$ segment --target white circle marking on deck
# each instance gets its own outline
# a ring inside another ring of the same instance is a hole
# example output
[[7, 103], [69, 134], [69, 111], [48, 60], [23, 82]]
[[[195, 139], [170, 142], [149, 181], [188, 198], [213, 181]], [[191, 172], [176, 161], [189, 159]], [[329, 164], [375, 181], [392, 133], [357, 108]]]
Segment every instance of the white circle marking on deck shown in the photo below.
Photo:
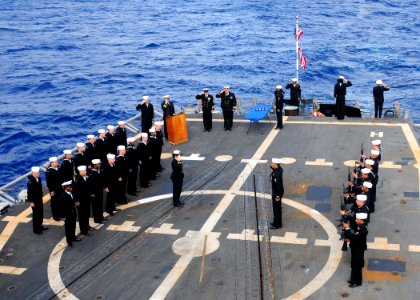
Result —
[[359, 162], [356, 160], [348, 160], [344, 162], [344, 165], [348, 167], [354, 167], [356, 162]]
[[296, 159], [292, 157], [283, 157], [279, 159], [282, 161], [282, 164], [292, 164], [296, 162]]
[[222, 155], [215, 157], [215, 160], [221, 162], [229, 161], [233, 159], [233, 157], [229, 155]]
[[[290, 199], [282, 198], [283, 203], [301, 211], [309, 216], [319, 223], [327, 233], [330, 249], [329, 256], [326, 263], [320, 272], [311, 281], [298, 291], [284, 299], [287, 300], [294, 300], [307, 298], [323, 286], [333, 275], [337, 269], [342, 256], [341, 246], [338, 240], [338, 234], [335, 225], [323, 215], [317, 211], [305, 205]], [[58, 242], [50, 255], [48, 263], [48, 276], [50, 287], [59, 299], [67, 299], [76, 300], [78, 298], [70, 292], [64, 284], [61, 277], [59, 267], [61, 258], [65, 249], [65, 237]], [[137, 206], [143, 203], [149, 203], [155, 201], [171, 198], [173, 194], [164, 194], [152, 197], [151, 201], [148, 201], [147, 198], [131, 202], [126, 205], [118, 206], [123, 210]], [[183, 196], [195, 194], [199, 194], [204, 195], [209, 194], [224, 195], [229, 191], [225, 190], [202, 190], [197, 192], [189, 191], [182, 192]], [[201, 247], [197, 252], [197, 256], [202, 256], [198, 252], [202, 251], [202, 242], [200, 243], [201, 236], [191, 240]], [[257, 197], [271, 199], [271, 195], [265, 194], [257, 193]], [[249, 191], [241, 192], [249, 196], [254, 196], [254, 192]], [[213, 242], [213, 251], [217, 250], [218, 246]], [[191, 244], [188, 249], [184, 248], [186, 252], [191, 253]], [[178, 255], [184, 254], [181, 246]], [[211, 253], [211, 247], [207, 253]]]

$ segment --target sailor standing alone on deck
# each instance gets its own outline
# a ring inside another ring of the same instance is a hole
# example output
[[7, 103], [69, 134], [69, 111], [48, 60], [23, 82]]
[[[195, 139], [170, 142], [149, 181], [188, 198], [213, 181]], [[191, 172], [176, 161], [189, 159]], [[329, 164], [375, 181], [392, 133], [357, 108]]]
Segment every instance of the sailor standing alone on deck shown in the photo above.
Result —
[[344, 78], [344, 76], [339, 76], [335, 85], [334, 90], [334, 97], [336, 100], [336, 116], [338, 120], [340, 120], [344, 119], [345, 113], [345, 102], [346, 88], [352, 86], [352, 83]]
[[29, 202], [33, 212], [33, 230], [35, 234], [41, 235], [44, 230], [49, 229], [42, 225], [43, 219], [43, 190], [39, 172], [41, 168], [37, 167], [32, 167], [31, 171], [31, 175], [28, 176], [27, 191], [27, 198]]
[[384, 91], [388, 91], [390, 89], [389, 86], [383, 84], [382, 80], [376, 80], [376, 85], [373, 89], [373, 96], [375, 111], [375, 118], [381, 118], [382, 116], [382, 112], [384, 100]]
[[141, 103], [136, 106], [136, 110], [141, 110], [141, 120], [142, 132], [148, 133], [148, 131], [151, 127], [153, 122], [154, 116], [154, 112], [153, 105], [149, 103], [149, 96], [143, 96], [142, 99]]
[[224, 89], [217, 94], [216, 95], [217, 98], [221, 98], [221, 107], [223, 111], [224, 123], [224, 127], [225, 131], [229, 130], [230, 131], [232, 130], [233, 122], [233, 115], [236, 108], [237, 103], [236, 98], [234, 93], [230, 92], [230, 87], [225, 85]]
[[172, 168], [171, 181], [172, 179], [173, 185], [173, 203], [175, 207], [180, 207], [184, 206], [184, 203], [180, 201], [180, 197], [182, 190], [183, 180], [184, 176], [183, 169], [183, 163], [181, 158], [181, 154], [180, 150], [174, 150], [173, 153], [173, 160], [171, 164]]
[[269, 224], [271, 225], [270, 229], [277, 229], [282, 227], [282, 199], [284, 192], [283, 181], [282, 176], [283, 170], [280, 165], [282, 159], [273, 158], [270, 166], [272, 170], [272, 172], [270, 175], [272, 187], [272, 193], [273, 215], [274, 215], [273, 222]]
[[277, 119], [277, 127], [276, 125], [275, 129], [282, 129], [283, 127], [282, 119], [282, 115], [284, 99], [284, 92], [281, 85], [277, 85], [275, 91], [274, 90], [275, 100], [275, 107]]

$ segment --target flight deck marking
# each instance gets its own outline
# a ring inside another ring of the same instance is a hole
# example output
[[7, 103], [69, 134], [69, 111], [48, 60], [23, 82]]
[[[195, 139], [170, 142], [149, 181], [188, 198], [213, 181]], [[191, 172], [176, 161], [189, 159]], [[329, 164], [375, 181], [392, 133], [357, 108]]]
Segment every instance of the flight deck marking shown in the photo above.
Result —
[[383, 132], [379, 132], [371, 131], [370, 136], [371, 138], [376, 137], [382, 138], [383, 136]]
[[189, 156], [182, 156], [182, 160], [187, 161], [202, 161], [206, 158], [204, 157], [200, 157], [200, 154], [194, 153]]
[[305, 238], [297, 238], [298, 234], [299, 233], [293, 232], [286, 232], [284, 237], [276, 236], [272, 236], [271, 238], [271, 242], [278, 243], [290, 244], [301, 245], [306, 245], [307, 243], [307, 239]]
[[324, 159], [316, 158], [315, 161], [307, 161], [306, 160], [305, 165], [314, 166], [333, 166], [333, 163], [331, 162], [326, 162], [326, 160]]
[[247, 159], [243, 159], [242, 158], [241, 163], [248, 163], [252, 162], [257, 163], [266, 163], [269, 161], [267, 160], [257, 160]]
[[402, 167], [402, 166], [398, 164], [394, 164], [396, 163], [392, 161], [383, 161], [379, 166], [380, 168], [393, 169], [401, 169]]
[[160, 227], [149, 227], [150, 233], [161, 234], [174, 235], [178, 235], [181, 230], [179, 229], [174, 229], [172, 228], [174, 224], [167, 223], [163, 223]]
[[[227, 235], [227, 239], [234, 240], [242, 240], [253, 241], [257, 241], [258, 237], [255, 233], [255, 230], [251, 229], [243, 229], [241, 233], [231, 233]], [[260, 241], [262, 241], [263, 236], [261, 235], [259, 238]]]
[[408, 250], [411, 252], [420, 252], [420, 245], [409, 245]]
[[107, 230], [114, 231], [134, 232], [138, 232], [141, 228], [140, 226], [134, 226], [132, 225], [136, 222], [134, 221], [125, 221], [120, 225], [111, 225], [107, 227]]
[[222, 155], [215, 157], [216, 162], [217, 161], [224, 162], [229, 161], [233, 159], [233, 157], [229, 155]]
[[375, 237], [373, 242], [369, 242], [367, 243], [368, 249], [380, 250], [399, 251], [400, 249], [400, 245], [398, 244], [388, 244], [388, 240], [387, 238], [379, 237]]
[[21, 268], [9, 266], [6, 266], [0, 265], [0, 274], [15, 275], [21, 275], [25, 270], [26, 272], [27, 268]]

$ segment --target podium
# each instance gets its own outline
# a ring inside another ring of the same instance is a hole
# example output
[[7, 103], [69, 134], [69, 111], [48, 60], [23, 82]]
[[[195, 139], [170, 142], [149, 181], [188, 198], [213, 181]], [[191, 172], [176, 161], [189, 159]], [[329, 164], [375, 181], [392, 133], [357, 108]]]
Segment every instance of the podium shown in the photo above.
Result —
[[183, 143], [188, 141], [187, 125], [186, 120], [186, 116], [184, 112], [182, 112], [178, 114], [173, 116], [167, 116], [165, 121], [168, 134], [168, 139], [170, 144], [175, 145]]

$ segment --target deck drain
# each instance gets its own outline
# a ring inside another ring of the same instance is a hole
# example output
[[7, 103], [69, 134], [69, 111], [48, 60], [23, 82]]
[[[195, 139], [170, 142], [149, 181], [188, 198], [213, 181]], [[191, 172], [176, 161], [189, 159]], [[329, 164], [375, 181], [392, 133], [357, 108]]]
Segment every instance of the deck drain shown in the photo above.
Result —
[[318, 225], [314, 225], [314, 228], [319, 228], [319, 226]]
[[350, 296], [349, 295], [347, 292], [344, 292], [340, 294], [342, 298], [346, 298]]
[[375, 291], [380, 291], [383, 290], [379, 287], [375, 287]]
[[139, 256], [137, 255], [132, 256], [133, 259], [138, 259]]
[[219, 281], [221, 282], [217, 282], [217, 285], [222, 286], [220, 285], [224, 285], [223, 281]]
[[305, 269], [307, 267], [304, 265], [300, 265], [300, 268]]
[[227, 220], [223, 220], [223, 223], [227, 223], [229, 221]]
[[184, 220], [190, 220], [190, 218], [189, 217], [185, 217]]
[[102, 295], [99, 295], [95, 297], [95, 300], [102, 300], [106, 298]]
[[401, 231], [398, 229], [397, 229], [393, 232], [398, 233]]
[[212, 256], [211, 261], [216, 262], [220, 261], [220, 257], [213, 257]]
[[6, 289], [9, 291], [13, 291], [18, 287], [14, 286], [10, 286]]
[[213, 206], [214, 206], [214, 203], [213, 202], [208, 205]]
[[60, 265], [59, 270], [61, 270], [65, 269], [65, 266], [61, 266]]
[[155, 275], [154, 278], [155, 279], [159, 279], [161, 277], [159, 275]]

